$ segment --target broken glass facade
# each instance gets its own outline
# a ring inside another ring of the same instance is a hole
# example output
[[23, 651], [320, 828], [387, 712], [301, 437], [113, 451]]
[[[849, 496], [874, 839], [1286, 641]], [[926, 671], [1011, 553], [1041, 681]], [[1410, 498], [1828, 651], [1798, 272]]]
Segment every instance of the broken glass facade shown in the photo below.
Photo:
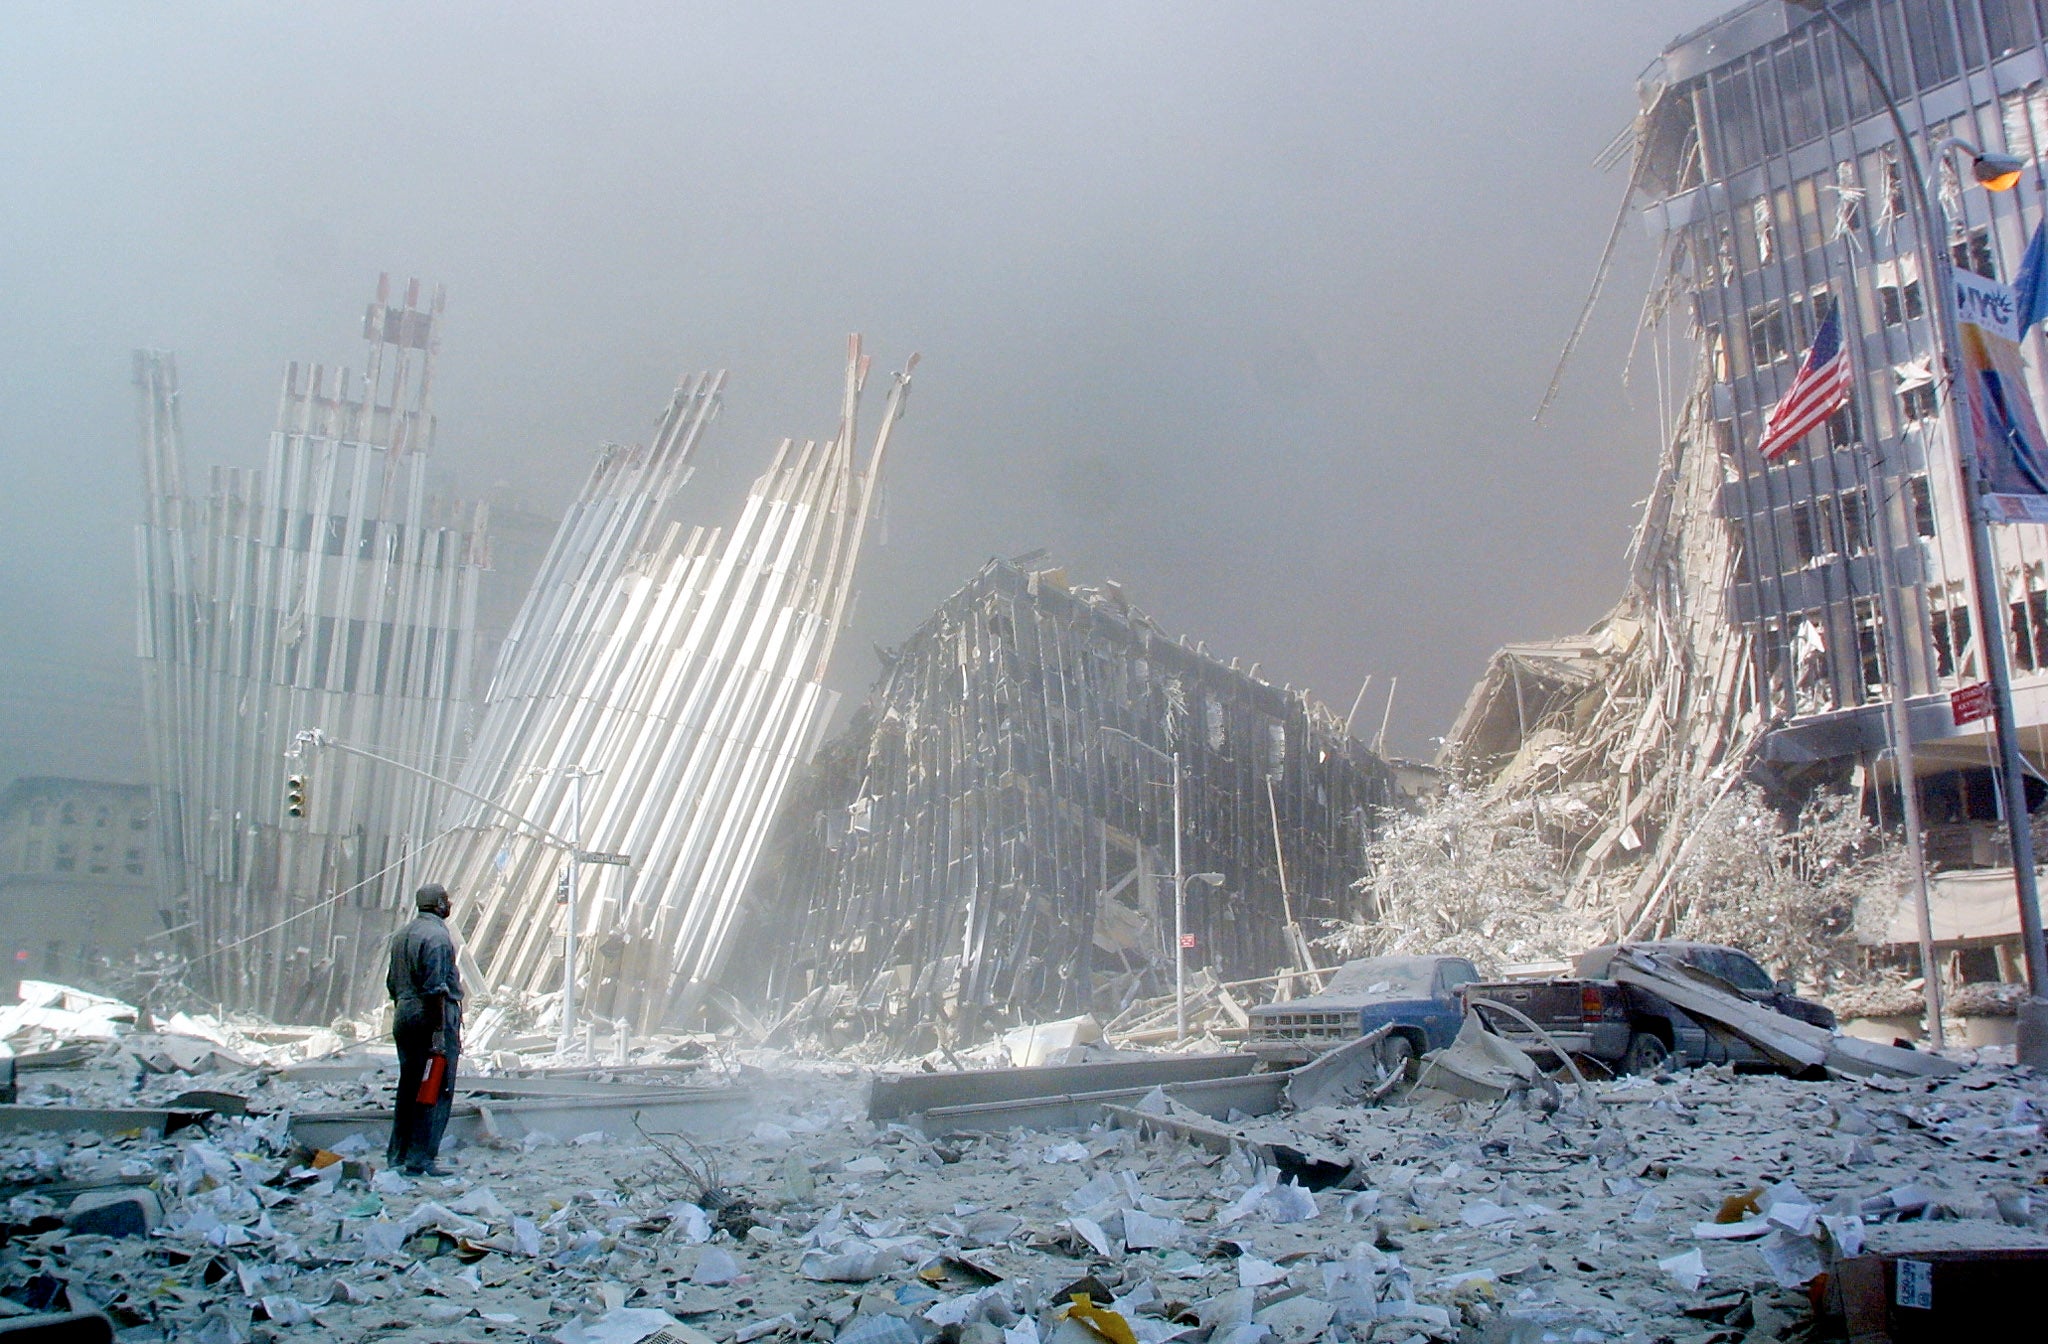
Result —
[[[1728, 597], [1731, 618], [1747, 627], [1755, 695], [1768, 722], [1763, 755], [1792, 769], [1883, 749], [1883, 706], [1892, 679], [1921, 701], [1982, 679], [1956, 459], [1939, 415], [1931, 326], [1895, 132], [1872, 82], [1826, 21], [1786, 4], [1752, 4], [1673, 44], [1645, 77], [1635, 185], [1644, 224], [1662, 249], [1675, 310], [1688, 315], [1706, 373], [1710, 431], [1724, 461], [1718, 508], [1740, 549]], [[1834, 7], [1883, 72], [1915, 136], [1921, 164], [1951, 135], [2037, 163], [2048, 148], [2048, 5], [2027, 0], [1867, 0]], [[1955, 265], [2009, 282], [2042, 210], [2035, 170], [2019, 190], [1999, 195], [1962, 187], [1945, 167], [1930, 190]], [[1790, 383], [1830, 298], [1840, 302], [1857, 383], [1851, 404], [1781, 458], [1766, 464], [1755, 451], [1766, 417]], [[2037, 526], [1994, 529], [2025, 724], [2048, 718], [2034, 703], [2048, 628], [2048, 539]], [[1885, 668], [1879, 547], [1887, 543], [1901, 597], [1904, 667]], [[1941, 703], [1915, 708], [1915, 735], [1979, 752], [1986, 723], [1958, 730]]]

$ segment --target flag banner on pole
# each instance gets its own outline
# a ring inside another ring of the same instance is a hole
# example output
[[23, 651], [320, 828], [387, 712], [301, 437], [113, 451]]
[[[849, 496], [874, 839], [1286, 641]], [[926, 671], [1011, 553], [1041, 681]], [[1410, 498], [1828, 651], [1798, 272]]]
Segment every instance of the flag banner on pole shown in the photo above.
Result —
[[1990, 520], [2004, 522], [2048, 522], [2048, 446], [2023, 379], [2019, 346], [2019, 310], [2012, 288], [1966, 271], [1951, 270], [1958, 323], [1959, 369], [1964, 414], [1961, 418], [1968, 450], [1974, 453], [1987, 490], [1986, 507]]
[[1758, 450], [1766, 460], [1776, 459], [1824, 422], [1851, 399], [1852, 372], [1842, 332], [1839, 307], [1831, 301], [1817, 330], [1813, 342], [1789, 388], [1767, 417]]
[[2013, 284], [2016, 307], [2016, 339], [2022, 339], [2035, 323], [2048, 316], [2048, 219], [2044, 219], [2032, 236]]

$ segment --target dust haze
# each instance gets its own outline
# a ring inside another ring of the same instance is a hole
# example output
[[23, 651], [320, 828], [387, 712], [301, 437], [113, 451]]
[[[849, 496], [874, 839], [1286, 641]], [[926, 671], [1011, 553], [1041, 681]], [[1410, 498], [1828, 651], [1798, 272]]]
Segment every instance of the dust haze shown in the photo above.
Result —
[[880, 368], [924, 355], [833, 683], [858, 695], [876, 670], [868, 644], [895, 644], [986, 558], [1045, 547], [1080, 582], [1110, 577], [1161, 623], [1344, 708], [1369, 673], [1374, 715], [1398, 675], [1388, 749], [1427, 754], [1496, 644], [1582, 628], [1619, 591], [1622, 549], [1657, 450], [1648, 379], [1632, 398], [1621, 380], [1649, 249], [1632, 229], [1606, 303], [1547, 422], [1529, 423], [1624, 187], [1592, 162], [1635, 112], [1634, 78], [1671, 37], [1717, 14], [1722, 2], [1540, 6], [1472, 5], [1049, 5], [1014, 13], [955, 6], [615, 7], [596, 14], [539, 6], [86, 6], [10, 9], [0, 20], [0, 450], [8, 485], [0, 494], [0, 773], [142, 779], [130, 537], [140, 504], [128, 351], [149, 345], [179, 352], [190, 468], [259, 464], [287, 359], [359, 364], [355, 325], [380, 271], [446, 284], [437, 460], [458, 490], [560, 510], [600, 441], [645, 438], [678, 372], [728, 366], [728, 399], [694, 488], [697, 515], [722, 522], [778, 437], [832, 431], [845, 333], [863, 331]]

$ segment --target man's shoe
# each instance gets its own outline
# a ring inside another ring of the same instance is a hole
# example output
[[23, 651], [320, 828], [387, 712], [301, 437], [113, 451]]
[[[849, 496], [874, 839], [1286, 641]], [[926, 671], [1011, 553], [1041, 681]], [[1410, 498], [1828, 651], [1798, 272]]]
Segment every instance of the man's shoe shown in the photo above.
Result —
[[424, 1166], [412, 1166], [404, 1169], [406, 1175], [415, 1178], [444, 1178], [454, 1175], [451, 1171], [437, 1164], [430, 1163]]

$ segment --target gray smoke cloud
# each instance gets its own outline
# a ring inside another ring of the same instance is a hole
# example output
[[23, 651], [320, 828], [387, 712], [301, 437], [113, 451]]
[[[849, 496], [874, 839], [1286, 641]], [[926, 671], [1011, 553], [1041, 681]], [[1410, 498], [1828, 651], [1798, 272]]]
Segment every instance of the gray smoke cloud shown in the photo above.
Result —
[[1529, 423], [1624, 186], [1591, 161], [1635, 111], [1634, 78], [1668, 40], [1724, 7], [1678, 0], [1557, 6], [1481, 0], [1462, 5], [1059, 4], [718, 7], [89, 5], [11, 8], [0, 20], [0, 463], [0, 778], [36, 771], [140, 779], [129, 545], [140, 501], [127, 351], [146, 344], [179, 351], [190, 465], [259, 464], [284, 360], [357, 361], [354, 325], [380, 270], [446, 284], [439, 460], [467, 494], [499, 488], [550, 510], [569, 497], [599, 440], [644, 437], [678, 371], [730, 366], [728, 404], [695, 487], [698, 516], [722, 521], [778, 436], [831, 433], [845, 332], [862, 330], [883, 369], [925, 355], [887, 483], [886, 547], [871, 551], [834, 683], [858, 694], [875, 671], [866, 644], [897, 642], [987, 557], [1046, 546], [1079, 582], [1111, 577], [1159, 620], [1346, 708], [1363, 677], [1401, 681], [1389, 745], [1419, 755], [1447, 725], [1494, 646], [1581, 629], [1617, 595], [1623, 545], [1657, 449], [1648, 383], [1630, 399], [1618, 380], [1649, 252], [1633, 234], [1608, 301], [1547, 424]]

